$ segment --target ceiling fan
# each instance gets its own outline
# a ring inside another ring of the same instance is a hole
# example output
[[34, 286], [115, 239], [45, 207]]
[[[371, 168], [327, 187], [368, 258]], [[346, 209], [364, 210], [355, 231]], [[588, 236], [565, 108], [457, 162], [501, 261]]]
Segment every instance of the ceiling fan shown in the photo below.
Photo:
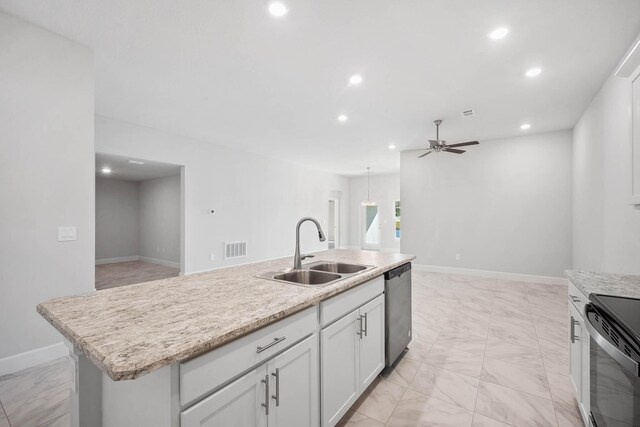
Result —
[[459, 147], [473, 145], [477, 145], [480, 143], [477, 141], [471, 141], [462, 143], [447, 145], [445, 140], [439, 140], [439, 127], [443, 120], [435, 120], [434, 122], [436, 126], [436, 140], [429, 140], [429, 147], [426, 152], [417, 158], [421, 158], [433, 152], [448, 152], [457, 154], [461, 154], [465, 152], [465, 150], [456, 149], [455, 147]]

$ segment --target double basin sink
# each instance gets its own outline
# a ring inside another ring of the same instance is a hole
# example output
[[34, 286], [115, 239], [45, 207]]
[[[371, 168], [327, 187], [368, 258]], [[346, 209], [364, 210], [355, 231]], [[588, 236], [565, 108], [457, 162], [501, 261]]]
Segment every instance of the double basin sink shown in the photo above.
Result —
[[260, 274], [258, 277], [297, 285], [315, 287], [326, 286], [348, 277], [362, 273], [373, 268], [372, 266], [344, 263], [323, 261], [320, 261], [304, 265], [302, 269], [283, 272], [271, 272]]

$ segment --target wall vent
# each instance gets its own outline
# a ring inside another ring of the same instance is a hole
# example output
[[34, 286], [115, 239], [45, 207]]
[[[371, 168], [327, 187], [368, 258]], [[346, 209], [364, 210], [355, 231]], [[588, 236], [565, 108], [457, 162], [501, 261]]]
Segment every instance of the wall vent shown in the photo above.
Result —
[[234, 242], [224, 242], [225, 247], [224, 251], [225, 259], [230, 259], [244, 257], [247, 255], [247, 241], [236, 241]]
[[461, 112], [462, 116], [467, 117], [475, 116], [476, 114], [474, 110], [473, 109], [469, 109]]

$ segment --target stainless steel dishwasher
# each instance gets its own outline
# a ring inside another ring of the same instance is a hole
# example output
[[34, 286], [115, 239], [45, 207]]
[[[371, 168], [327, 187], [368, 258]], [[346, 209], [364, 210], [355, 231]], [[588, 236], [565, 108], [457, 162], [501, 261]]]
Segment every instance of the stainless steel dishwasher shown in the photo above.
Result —
[[385, 366], [388, 367], [393, 364], [411, 340], [412, 330], [412, 301], [411, 278], [411, 264], [407, 263], [385, 273]]

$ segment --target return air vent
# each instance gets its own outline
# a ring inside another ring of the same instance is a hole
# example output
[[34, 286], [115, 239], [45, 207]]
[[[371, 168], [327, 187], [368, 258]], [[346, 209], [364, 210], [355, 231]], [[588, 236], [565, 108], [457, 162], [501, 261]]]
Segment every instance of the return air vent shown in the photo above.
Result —
[[475, 116], [476, 114], [474, 110], [473, 109], [469, 109], [461, 112], [462, 116], [467, 117]]
[[235, 242], [225, 242], [225, 248], [224, 252], [225, 256], [225, 259], [230, 259], [244, 257], [247, 255], [247, 241], [237, 241]]

